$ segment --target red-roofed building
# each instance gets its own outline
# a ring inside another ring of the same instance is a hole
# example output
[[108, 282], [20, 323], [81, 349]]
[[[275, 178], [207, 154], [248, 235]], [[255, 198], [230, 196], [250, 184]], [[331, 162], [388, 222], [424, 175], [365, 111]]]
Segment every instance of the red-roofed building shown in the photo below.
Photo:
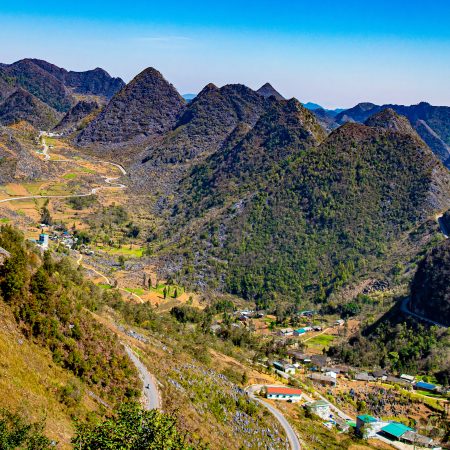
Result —
[[267, 387], [267, 393], [266, 395], [268, 399], [281, 400], [294, 402], [300, 400], [302, 396], [302, 390], [293, 388], [285, 387]]

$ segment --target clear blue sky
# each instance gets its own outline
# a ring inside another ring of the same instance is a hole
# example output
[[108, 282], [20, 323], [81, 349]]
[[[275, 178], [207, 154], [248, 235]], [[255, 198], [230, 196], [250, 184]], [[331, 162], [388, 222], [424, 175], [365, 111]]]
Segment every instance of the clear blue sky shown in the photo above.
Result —
[[255, 89], [268, 80], [286, 97], [296, 97], [303, 102], [314, 101], [328, 107], [351, 106], [361, 101], [411, 104], [423, 100], [435, 104], [450, 105], [450, 0], [415, 0], [335, 1], [323, 0], [235, 1], [150, 1], [136, 0], [108, 1], [0, 0], [0, 61], [8, 63], [26, 57], [42, 58], [68, 69], [83, 70], [99, 66], [128, 81], [145, 67], [154, 66], [183, 93], [197, 92], [210, 81], [218, 85], [240, 82]]

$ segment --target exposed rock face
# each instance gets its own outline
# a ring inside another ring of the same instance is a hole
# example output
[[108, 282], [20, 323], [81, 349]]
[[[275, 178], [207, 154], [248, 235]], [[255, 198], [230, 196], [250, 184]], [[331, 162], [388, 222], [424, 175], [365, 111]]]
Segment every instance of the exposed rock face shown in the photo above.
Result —
[[381, 107], [372, 103], [367, 102], [363, 103], [360, 103], [353, 107], [338, 114], [335, 119], [338, 124], [343, 124], [347, 122], [358, 122], [363, 123], [372, 115], [379, 111]]
[[88, 123], [87, 121], [97, 113], [99, 112], [100, 106], [97, 102], [93, 101], [80, 101], [70, 110], [66, 114], [58, 125], [53, 130], [57, 132], [62, 132], [66, 134], [84, 128], [84, 125]]
[[426, 121], [419, 119], [415, 124], [415, 128], [424, 141], [425, 141], [432, 151], [443, 161], [446, 166], [450, 168], [450, 145], [443, 141], [441, 137], [428, 125]]
[[[28, 148], [16, 138], [15, 131], [7, 127], [0, 126], [0, 184], [28, 180], [32, 180], [37, 178], [42, 179], [46, 178], [54, 167], [37, 157], [33, 149]], [[36, 131], [30, 125], [24, 125], [30, 129], [25, 131], [31, 133]]]
[[166, 81], [156, 69], [148, 68], [138, 75], [118, 93], [114, 96], [99, 116], [84, 129], [77, 138], [77, 143], [84, 146], [95, 144], [119, 144], [144, 141], [149, 138], [161, 136], [172, 128], [185, 105], [185, 101], [171, 84]]
[[370, 117], [365, 121], [365, 125], [372, 127], [378, 127], [411, 135], [420, 138], [416, 132], [411, 125], [409, 121], [405, 116], [401, 116], [397, 114], [394, 110], [390, 108], [386, 108], [377, 113]]
[[264, 97], [268, 98], [272, 96], [276, 99], [279, 100], [284, 100], [285, 98], [276, 90], [273, 87], [270, 83], [265, 83], [262, 87], [257, 90], [256, 92]]
[[60, 115], [53, 109], [28, 92], [21, 88], [19, 88], [0, 105], [0, 123], [3, 125], [10, 125], [22, 120], [26, 121], [38, 129], [51, 129], [59, 121]]
[[320, 125], [326, 130], [328, 131], [332, 131], [334, 129], [338, 126], [335, 121], [335, 114], [331, 113], [328, 111], [322, 108], [317, 108], [313, 109], [310, 109], [315, 116]]
[[410, 306], [413, 312], [424, 316], [443, 325], [450, 327], [450, 239], [447, 239], [435, 248], [421, 261], [419, 265], [411, 286], [411, 302]]

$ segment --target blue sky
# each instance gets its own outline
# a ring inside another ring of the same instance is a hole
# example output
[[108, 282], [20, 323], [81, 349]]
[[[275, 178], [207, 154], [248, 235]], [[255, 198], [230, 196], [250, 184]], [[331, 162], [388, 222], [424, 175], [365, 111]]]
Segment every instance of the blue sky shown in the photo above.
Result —
[[142, 1], [88, 1], [68, 2], [54, 1], [2, 0], [0, 6], [0, 61], [9, 63], [24, 57], [41, 58], [72, 70], [83, 70], [99, 66], [127, 81], [147, 66], [155, 66], [183, 93], [197, 92], [210, 81], [218, 85], [241, 82], [255, 89], [268, 80], [286, 97], [294, 96], [303, 101], [314, 101], [329, 107], [351, 106], [361, 101], [411, 104], [423, 100], [435, 104], [450, 104], [450, 2], [442, 0], [419, 1], [377, 0], [372, 2], [315, 0], [279, 1], [173, 1], [158, 2]]

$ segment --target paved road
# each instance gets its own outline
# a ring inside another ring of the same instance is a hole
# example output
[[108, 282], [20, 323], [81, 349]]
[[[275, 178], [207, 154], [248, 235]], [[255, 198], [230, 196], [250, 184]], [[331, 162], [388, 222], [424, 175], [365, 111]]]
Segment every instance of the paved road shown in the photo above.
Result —
[[443, 218], [443, 214], [441, 214], [435, 217], [440, 227], [442, 233], [447, 240], [449, 237], [450, 232], [447, 228], [445, 223], [444, 222]]
[[126, 352], [133, 363], [139, 372], [141, 380], [143, 381], [143, 388], [144, 408], [148, 410], [155, 409], [161, 409], [160, 400], [158, 389], [156, 383], [153, 376], [149, 373], [147, 369], [137, 356], [131, 349], [127, 344], [123, 344]]
[[[95, 188], [92, 188], [90, 192], [81, 194], [63, 195], [38, 195], [14, 197], [0, 200], [0, 203], [3, 203], [20, 200], [35, 199], [40, 199], [44, 198], [55, 199], [74, 198], [87, 197], [95, 194], [102, 189], [114, 188], [119, 189], [126, 189], [127, 186], [123, 184], [114, 182], [121, 177], [109, 177], [103, 176], [105, 183], [111, 186], [103, 186]], [[44, 149], [43, 151], [45, 159], [50, 162], [71, 162], [77, 164], [79, 163], [74, 160], [68, 160], [64, 159], [60, 160], [51, 160], [48, 151], [48, 147], [43, 138], [43, 145]], [[97, 160], [98, 163], [111, 165], [119, 169], [123, 175], [127, 174], [126, 170], [119, 164], [107, 161]], [[40, 136], [45, 136], [45, 133], [41, 131]]]
[[407, 297], [402, 300], [401, 305], [401, 311], [406, 314], [416, 318], [427, 322], [433, 325], [438, 326], [443, 328], [447, 328], [447, 327], [441, 324], [430, 319], [415, 313], [409, 310], [409, 301], [410, 301], [409, 297]]
[[255, 392], [260, 390], [264, 387], [261, 385], [252, 385], [246, 389], [246, 391], [250, 397], [268, 409], [278, 421], [282, 427], [285, 431], [287, 437], [291, 448], [291, 450], [301, 450], [301, 445], [297, 435], [294, 430], [290, 424], [281, 412], [270, 404], [270, 403], [255, 395]]

